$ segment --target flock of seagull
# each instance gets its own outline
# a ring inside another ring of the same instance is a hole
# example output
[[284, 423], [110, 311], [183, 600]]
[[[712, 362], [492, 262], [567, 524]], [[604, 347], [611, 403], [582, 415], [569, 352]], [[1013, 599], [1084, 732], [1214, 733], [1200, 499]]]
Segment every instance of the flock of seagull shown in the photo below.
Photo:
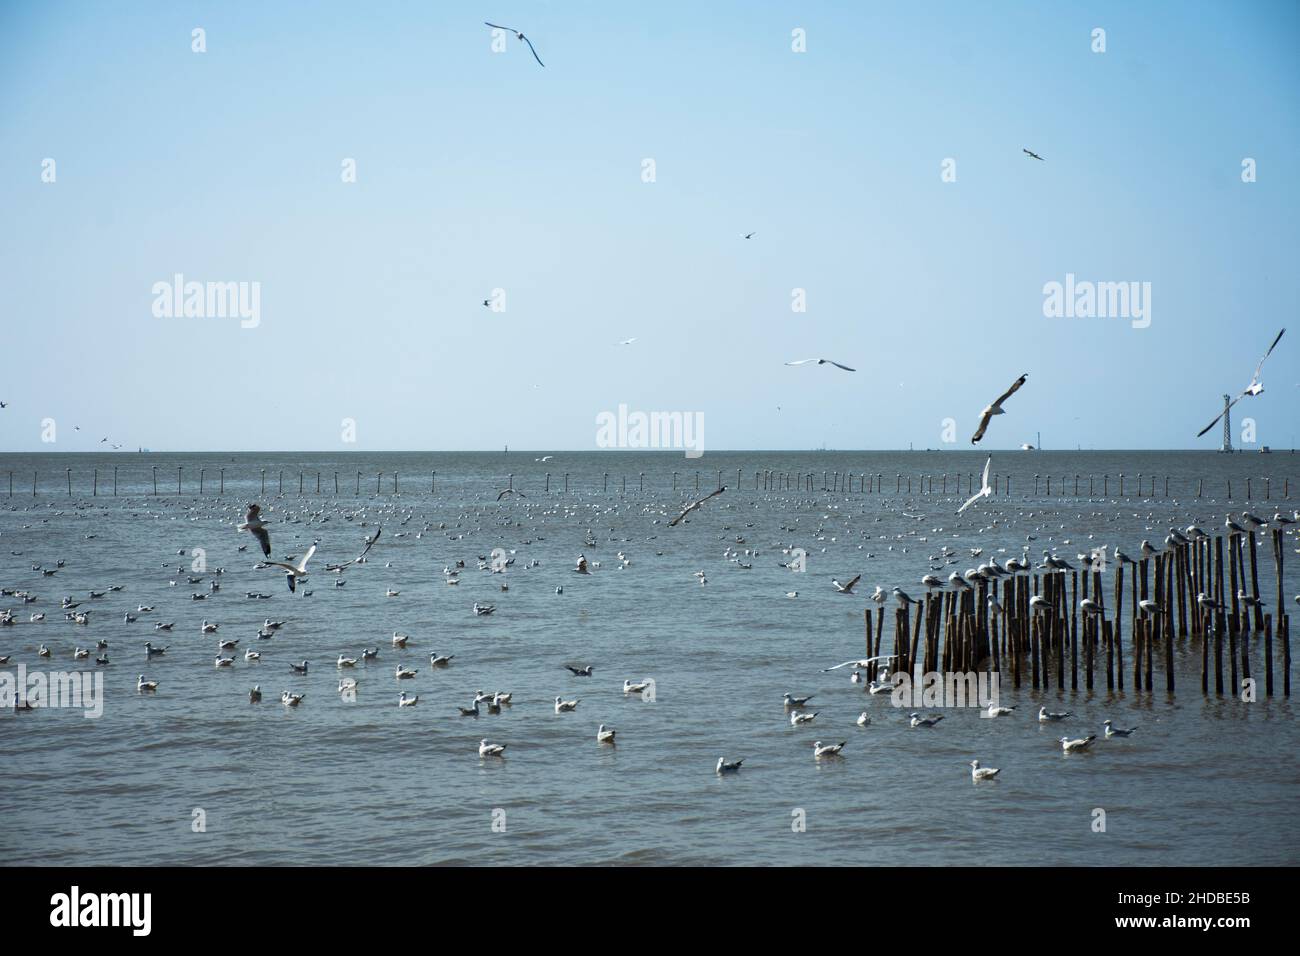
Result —
[[[261, 554], [253, 570], [283, 573], [289, 593], [301, 598], [311, 597], [310, 564], [318, 548], [313, 540], [300, 557], [292, 554], [274, 561], [273, 528], [303, 521], [303, 515], [281, 514], [274, 526], [257, 503], [249, 505], [240, 522], [230, 522], [251, 543], [238, 545], [238, 553], [253, 547]], [[1022, 555], [1000, 559], [995, 554], [964, 572], [953, 570], [946, 579], [936, 574], [961, 560], [958, 550], [945, 543], [930, 558], [929, 572], [919, 581], [926, 591], [970, 591], [980, 579], [992, 579], [1033, 572], [1035, 566], [1028, 558], [1031, 542], [1038, 540], [1038, 533], [1026, 534]], [[850, 668], [850, 681], [870, 695], [889, 693], [895, 687], [886, 656], [849, 659], [823, 669], [825, 673]], [[1031, 510], [1012, 518], [998, 512], [980, 532], [1007, 532], [1017, 520], [1038, 518], [1032, 529], [1053, 541], [1038, 570], [1074, 570], [1075, 566], [1052, 551], [1072, 543], [1069, 537], [1056, 542], [1048, 524], [1054, 512], [1036, 514]], [[366, 646], [355, 656], [340, 652], [334, 662], [338, 693], [346, 699], [357, 692], [359, 667], [373, 668], [381, 655], [379, 647]], [[477, 689], [467, 706], [456, 706], [457, 715], [468, 719], [501, 713], [514, 705], [511, 691]], [[198, 627], [199, 635], [217, 639], [215, 669], [233, 669], [239, 658], [241, 640], [224, 635], [219, 622], [203, 618]], [[346, 583], [343, 573], [370, 561], [385, 529], [382, 522], [365, 536], [356, 556], [324, 566], [338, 589]], [[65, 597], [59, 607], [73, 626], [90, 624], [94, 603], [123, 590], [121, 584], [90, 590], [87, 602]], [[792, 727], [804, 729], [821, 726], [827, 717], [808, 706], [814, 695], [796, 696], [787, 693], [782, 701]], [[654, 523], [670, 529], [700, 515], [704, 504], [722, 496], [727, 488], [723, 487], [686, 504], [680, 512], [659, 511]], [[738, 570], [749, 570], [762, 549], [747, 545], [743, 533], [734, 535], [722, 555]], [[224, 568], [184, 577], [185, 585], [207, 584], [207, 592], [195, 590], [190, 596], [191, 601], [205, 601], [220, 592]], [[848, 532], [847, 518], [831, 512], [823, 513], [814, 529], [802, 528], [800, 539], [833, 543], [839, 535], [826, 525], [843, 521]], [[175, 621], [159, 619], [153, 623], [154, 639], [143, 642], [145, 661], [152, 663], [165, 656], [171, 648], [154, 642], [175, 627]], [[576, 505], [536, 504], [522, 497], [517, 506], [504, 506], [504, 515], [522, 510], [526, 516], [560, 512], [572, 517]], [[1245, 511], [1225, 518], [1224, 527], [1229, 535], [1269, 526], [1270, 520]], [[878, 584], [866, 599], [880, 606], [891, 599], [902, 605], [923, 603], [896, 585], [888, 590]], [[480, 556], [478, 570], [488, 575], [502, 574], [515, 565], [514, 552]], [[813, 758], [818, 761], [844, 759], [847, 740], [825, 742], [819, 738], [812, 743]], [[929, 535], [914, 528], [894, 536], [887, 548], [906, 552], [929, 541]], [[1165, 548], [1209, 536], [1194, 522], [1183, 531], [1171, 526], [1163, 542]], [[94, 652], [96, 666], [109, 666], [108, 640], [100, 640], [92, 647], [75, 646], [74, 660], [87, 660]], [[1064, 754], [1087, 752], [1099, 736], [1092, 734], [1074, 737], [1062, 736], [1058, 741]], [[1120, 567], [1162, 552], [1146, 538], [1134, 558], [1117, 546], [1113, 556]], [[504, 759], [508, 744], [485, 736], [478, 741], [478, 756], [483, 759]], [[914, 505], [881, 499], [878, 507], [910, 523], [927, 517], [907, 510]], [[830, 590], [845, 597], [855, 597], [862, 573], [846, 578], [830, 577]], [[576, 714], [583, 699], [579, 696], [555, 694], [552, 707], [556, 715]], [[938, 727], [945, 715], [908, 712], [906, 725], [914, 729]], [[587, 576], [608, 571], [580, 553], [569, 573]], [[624, 697], [653, 693], [651, 681], [625, 679], [620, 689]], [[289, 622], [266, 618], [255, 632], [258, 642], [272, 638]], [[563, 663], [572, 680], [592, 679], [596, 669], [588, 662]], [[133, 624], [146, 615], [158, 616], [153, 604], [141, 603], [123, 614], [123, 624]], [[429, 654], [430, 672], [452, 668], [456, 655], [432, 650]], [[975, 782], [994, 780], [1002, 771], [971, 760], [971, 776]], [[161, 682], [158, 676], [139, 673], [135, 685], [139, 694], [156, 694]], [[465, 560], [443, 567], [445, 585], [456, 586], [467, 569]], [[398, 686], [415, 679], [420, 670], [403, 661], [391, 671]], [[745, 759], [718, 758], [713, 770], [719, 775], [738, 774]], [[709, 521], [731, 531], [737, 506], [722, 498], [724, 512]], [[603, 722], [594, 731], [597, 744], [614, 747], [618, 731]], [[307, 694], [286, 687], [279, 695], [280, 702], [291, 709], [303, 705]], [[423, 696], [403, 689], [396, 694], [395, 706], [405, 709], [419, 706]], [[1042, 707], [1037, 715], [1041, 725], [1075, 718], [1071, 712], [1052, 712]], [[1288, 516], [1278, 512], [1270, 523], [1288, 533], [1294, 532], [1299, 515]], [[1106, 739], [1129, 737], [1136, 728], [1119, 728], [1107, 719], [1102, 732]], [[51, 566], [32, 565], [46, 580], [66, 572], [62, 559]], [[313, 672], [309, 660], [287, 663], [287, 673], [300, 678]], [[243, 649], [243, 661], [264, 667], [259, 644]], [[1014, 706], [991, 705], [983, 716], [1007, 718], [1017, 712]], [[30, 591], [5, 588], [0, 593], [31, 604], [39, 600]], [[1079, 605], [1084, 614], [1100, 614], [1105, 610], [1096, 599], [1086, 598]], [[394, 631], [390, 640], [395, 650], [405, 650], [411, 639], [407, 633]], [[631, 557], [620, 548], [613, 569], [622, 572], [632, 565]], [[19, 623], [13, 609], [0, 610], [0, 628]], [[988, 493], [987, 464], [982, 489], [959, 509], [959, 514]], [[403, 529], [415, 513], [400, 514], [395, 503], [388, 510]], [[793, 542], [772, 542], [786, 557], [793, 558], [796, 547]], [[474, 616], [492, 614], [496, 606], [475, 601]], [[247, 693], [250, 704], [263, 701], [260, 682]], [[262, 601], [272, 596], [260, 590], [248, 590], [245, 600]], [[1077, 554], [1084, 568], [1096, 560], [1096, 550]], [[871, 725], [871, 714], [862, 710], [855, 722], [860, 729]], [[1154, 601], [1142, 601], [1142, 611], [1152, 614], [1164, 612]], [[824, 500], [795, 498], [810, 508], [827, 508]], [[883, 664], [875, 680], [866, 680], [866, 669], [873, 664]], [[1041, 597], [1031, 602], [1034, 612], [1051, 613]], [[178, 565], [170, 585], [180, 586], [185, 570]], [[329, 520], [324, 508], [308, 515], [312, 521]], [[1211, 598], [1201, 593], [1196, 599], [1202, 606], [1217, 607]], [[41, 641], [37, 657], [49, 658], [53, 651]], [[874, 536], [864, 529], [860, 549], [870, 546]], [[693, 576], [703, 586], [709, 581], [703, 568]], [[982, 546], [969, 548], [971, 558], [984, 557]], [[32, 613], [29, 623], [44, 622], [45, 612]], [[598, 546], [590, 530], [583, 541], [586, 547]], [[939, 538], [952, 530], [937, 526], [930, 532]], [[386, 597], [399, 597], [400, 589], [387, 587]], [[428, 520], [415, 537], [434, 530]], [[989, 597], [990, 611], [1000, 612], [996, 599]], [[794, 561], [778, 561], [780, 567], [793, 570]], [[1115, 520], [1117, 516], [1095, 513], [1092, 518]], [[400, 529], [392, 538], [407, 537], [411, 532]], [[498, 586], [503, 593], [509, 590], [503, 576]], [[797, 527], [787, 522], [782, 529], [795, 533]], [[1248, 604], [1254, 600], [1243, 591], [1239, 597]], [[9, 663], [8, 655], [0, 657], [0, 664]], [[563, 594], [563, 585], [557, 585], [554, 592]], [[31, 701], [18, 708], [30, 711]], [[605, 505], [604, 514], [618, 509]], [[663, 506], [643, 505], [648, 510]]]

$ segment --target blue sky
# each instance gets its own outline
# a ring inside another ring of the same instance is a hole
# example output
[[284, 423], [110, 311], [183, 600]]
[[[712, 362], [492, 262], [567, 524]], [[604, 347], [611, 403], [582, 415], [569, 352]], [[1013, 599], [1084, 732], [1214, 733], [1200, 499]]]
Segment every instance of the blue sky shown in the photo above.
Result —
[[[1296, 320], [1300, 141], [1300, 5], [1293, 3], [501, 3], [487, 4], [9, 3], [0, 8], [0, 280], [4, 293], [0, 450], [83, 450], [104, 437], [157, 450], [594, 448], [597, 413], [618, 409], [702, 412], [708, 448], [941, 448], [941, 421], [953, 417], [964, 448], [979, 410], [1024, 370], [1031, 374], [982, 447], [1011, 448], [1041, 432], [1047, 448], [1215, 448], [1218, 433], [1194, 440], [1227, 391], [1240, 391], [1278, 328], [1294, 325], [1265, 367], [1266, 392], [1237, 406], [1274, 448], [1300, 445], [1300, 321]], [[1070, 273], [1082, 280], [1151, 282], [1151, 327], [1116, 318], [1046, 319], [1042, 286]], [[152, 287], [179, 272], [193, 280], [260, 282], [260, 325], [243, 329], [236, 318], [155, 318]], [[514, 39], [496, 55], [484, 19], [522, 28], [539, 48], [543, 70]], [[859, 369], [785, 368], [783, 361], [823, 355]], [[481, 306], [495, 287], [507, 291], [502, 314]], [[791, 312], [791, 289], [807, 289], [807, 312]], [[57, 443], [41, 443], [41, 419], [57, 421]], [[343, 418], [356, 420], [356, 445], [341, 444]], [[1257, 182], [1241, 182], [1242, 158], [1257, 160]], [[791, 52], [792, 29], [806, 30], [807, 53]], [[191, 52], [193, 28], [206, 30], [207, 53]], [[357, 160], [357, 182], [341, 182], [343, 159]], [[1106, 53], [1091, 52], [1093, 28], [1106, 29]], [[43, 159], [56, 160], [57, 182], [41, 182]], [[956, 182], [940, 180], [944, 159], [956, 159]], [[642, 182], [642, 159], [655, 160], [656, 182]]]

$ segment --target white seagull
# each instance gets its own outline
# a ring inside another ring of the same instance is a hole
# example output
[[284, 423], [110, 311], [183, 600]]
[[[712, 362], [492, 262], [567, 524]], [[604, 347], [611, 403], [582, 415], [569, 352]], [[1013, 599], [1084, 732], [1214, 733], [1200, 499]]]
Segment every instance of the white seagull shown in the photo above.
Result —
[[1125, 729], [1113, 727], [1111, 719], [1104, 720], [1105, 735], [1107, 738], [1114, 737], [1129, 737], [1137, 727]]
[[1063, 750], [1066, 753], [1082, 751], [1088, 748], [1091, 743], [1096, 739], [1095, 735], [1089, 735], [1088, 737], [1079, 739], [1071, 739], [1067, 737], [1060, 738]]
[[1203, 436], [1215, 426], [1237, 401], [1248, 395], [1254, 396], [1260, 394], [1264, 389], [1260, 377], [1262, 366], [1287, 330], [1283, 328], [1278, 334], [1263, 357], [1259, 361], [1250, 383], [1238, 396], [1230, 401], [1225, 409], [1218, 414], [1210, 423], [1197, 434], [1198, 438]]
[[826, 672], [852, 665], [857, 668], [867, 668], [871, 663], [884, 660], [892, 660], [896, 655], [883, 655], [859, 659], [852, 659], [830, 667], [822, 669], [822, 672]]
[[783, 363], [788, 366], [800, 366], [810, 364], [822, 365], [829, 364], [846, 371], [855, 373], [855, 369], [834, 361], [823, 358], [810, 358]]
[[248, 507], [244, 522], [237, 526], [237, 530], [251, 532], [258, 542], [264, 555], [269, 558], [271, 551], [269, 533], [260, 516], [260, 505], [252, 502]]
[[993, 768], [981, 768], [978, 760], [971, 760], [972, 774], [972, 779], [976, 781], [990, 779], [996, 776], [1001, 770]]
[[1027, 378], [1027, 373], [1020, 376], [1010, 387], [1007, 391], [1000, 396], [992, 403], [984, 408], [980, 415], [980, 420], [976, 431], [971, 440], [971, 444], [977, 444], [983, 438], [992, 416], [1005, 414], [1002, 404], [1024, 384]]
[[910, 713], [910, 726], [914, 728], [919, 727], [933, 727], [943, 719], [943, 715], [934, 715], [923, 718], [916, 713]]
[[296, 582], [298, 578], [306, 578], [306, 565], [316, 550], [316, 545], [312, 544], [306, 553], [296, 565], [283, 562], [265, 562], [266, 567], [279, 567], [285, 571], [288, 588], [293, 593], [296, 589]]
[[983, 471], [981, 488], [959, 508], [957, 514], [961, 514], [965, 510], [981, 498], [991, 496], [993, 491], [989, 483], [989, 475], [991, 464], [991, 456], [989, 456]]

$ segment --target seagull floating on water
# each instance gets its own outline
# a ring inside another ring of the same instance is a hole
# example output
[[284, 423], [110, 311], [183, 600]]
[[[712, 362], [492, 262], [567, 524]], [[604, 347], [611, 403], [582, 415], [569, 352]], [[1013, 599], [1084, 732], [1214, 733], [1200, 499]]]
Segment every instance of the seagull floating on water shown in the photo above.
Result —
[[1128, 737], [1137, 729], [1136, 727], [1125, 729], [1114, 727], [1111, 720], [1108, 719], [1104, 721], [1105, 735], [1107, 738], [1114, 737]]

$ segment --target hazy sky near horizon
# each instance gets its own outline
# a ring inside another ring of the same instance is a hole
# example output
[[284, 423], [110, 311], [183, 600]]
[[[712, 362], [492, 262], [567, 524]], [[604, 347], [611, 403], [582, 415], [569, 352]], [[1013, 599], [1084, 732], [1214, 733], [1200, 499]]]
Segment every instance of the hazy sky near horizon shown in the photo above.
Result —
[[[1217, 448], [1220, 431], [1195, 439], [1229, 392], [1240, 392], [1278, 328], [1293, 326], [1264, 367], [1265, 392], [1233, 410], [1255, 420], [1260, 444], [1300, 446], [1300, 328], [1296, 274], [1300, 250], [1300, 5], [1291, 2], [1009, 3], [500, 3], [9, 3], [0, 8], [0, 277], [4, 295], [0, 451], [92, 450], [104, 435], [132, 450], [594, 449], [597, 414], [618, 409], [702, 413], [705, 449], [968, 447], [979, 410], [1026, 370], [1030, 377], [980, 447], [1012, 449], [1041, 431], [1046, 448]], [[1045, 318], [1043, 288], [1072, 274], [1080, 281], [1150, 283], [1149, 327], [1121, 318]], [[154, 284], [185, 280], [260, 283], [260, 320], [154, 316]], [[547, 66], [541, 68], [514, 38], [497, 54], [484, 19], [524, 29]], [[822, 355], [858, 370], [782, 364]], [[495, 289], [506, 290], [505, 312], [482, 306]], [[41, 442], [44, 418], [57, 422], [57, 443]], [[943, 445], [943, 419], [956, 420], [956, 444]], [[1257, 182], [1241, 182], [1244, 158], [1256, 161]], [[806, 289], [806, 313], [791, 310], [793, 289]], [[193, 28], [205, 30], [206, 53], [191, 51]], [[806, 52], [791, 51], [794, 29], [806, 30]], [[1092, 52], [1095, 27], [1105, 29], [1106, 52]], [[356, 182], [343, 182], [343, 160], [356, 160]], [[355, 420], [355, 444], [344, 442], [343, 419]], [[643, 160], [655, 160], [655, 182], [643, 182]]]

